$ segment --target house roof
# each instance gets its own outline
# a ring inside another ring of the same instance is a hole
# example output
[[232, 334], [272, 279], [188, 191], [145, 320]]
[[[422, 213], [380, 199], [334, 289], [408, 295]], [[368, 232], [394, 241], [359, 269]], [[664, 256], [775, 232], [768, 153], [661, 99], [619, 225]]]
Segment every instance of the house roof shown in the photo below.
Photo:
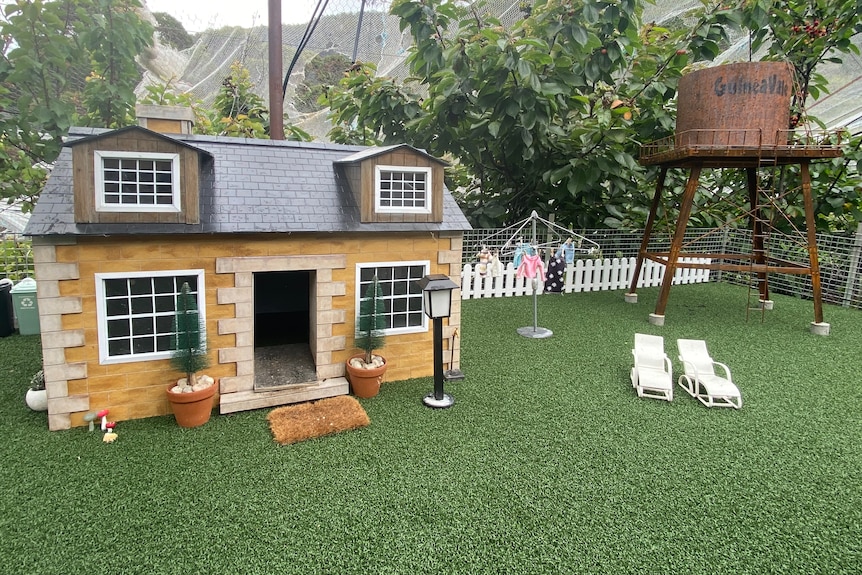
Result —
[[347, 164], [356, 163], [366, 159], [371, 158], [400, 149], [408, 149], [419, 155], [445, 166], [447, 162], [429, 154], [423, 150], [421, 150], [407, 144], [397, 144], [393, 145], [380, 147], [371, 147], [367, 148], [336, 161], [336, 163], [342, 163]]
[[[164, 223], [75, 223], [74, 211], [72, 150], [66, 145], [57, 159], [24, 233], [31, 236], [70, 235], [272, 233], [327, 232], [375, 232], [464, 231], [472, 228], [449, 192], [444, 189], [443, 221], [436, 223], [360, 223], [360, 210], [339, 164], [359, 153], [370, 153], [369, 157], [382, 153], [381, 149], [316, 142], [295, 142], [214, 136], [180, 135], [163, 136], [201, 152], [200, 224]], [[112, 131], [93, 128], [72, 128], [68, 140], [99, 137]]]
[[70, 132], [70, 138], [64, 142], [64, 146], [74, 146], [86, 142], [100, 139], [110, 135], [121, 135], [128, 132], [142, 132], [159, 139], [176, 143], [182, 146], [196, 151], [200, 153], [207, 154], [206, 150], [199, 148], [178, 137], [161, 133], [136, 125], [120, 128], [115, 130], [95, 129], [86, 130], [86, 134], [79, 137], [75, 137]]

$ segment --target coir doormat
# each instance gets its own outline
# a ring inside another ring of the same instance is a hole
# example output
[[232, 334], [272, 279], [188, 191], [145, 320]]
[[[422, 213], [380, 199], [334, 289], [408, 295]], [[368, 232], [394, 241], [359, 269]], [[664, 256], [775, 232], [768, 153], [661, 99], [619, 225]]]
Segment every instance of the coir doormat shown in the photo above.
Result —
[[292, 444], [304, 440], [368, 426], [371, 422], [365, 411], [354, 397], [345, 395], [276, 408], [267, 416], [275, 441], [283, 445]]

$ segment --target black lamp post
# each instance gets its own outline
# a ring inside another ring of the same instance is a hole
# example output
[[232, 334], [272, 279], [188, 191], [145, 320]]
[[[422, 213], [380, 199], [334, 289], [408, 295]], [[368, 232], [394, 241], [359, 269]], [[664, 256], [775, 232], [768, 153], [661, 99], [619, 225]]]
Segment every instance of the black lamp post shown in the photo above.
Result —
[[443, 371], [442, 326], [442, 319], [451, 315], [451, 300], [452, 290], [459, 286], [444, 274], [431, 274], [425, 276], [418, 281], [418, 285], [423, 292], [423, 304], [426, 315], [434, 321], [434, 392], [425, 396], [422, 401], [426, 406], [436, 408], [443, 408], [451, 406], [454, 402], [454, 398], [450, 395], [444, 393], [443, 387], [444, 377]]

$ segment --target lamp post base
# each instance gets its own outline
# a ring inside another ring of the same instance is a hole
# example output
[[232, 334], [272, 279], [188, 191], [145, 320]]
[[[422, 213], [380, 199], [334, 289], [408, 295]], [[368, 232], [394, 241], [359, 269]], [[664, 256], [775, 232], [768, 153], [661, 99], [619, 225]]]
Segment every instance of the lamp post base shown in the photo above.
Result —
[[451, 395], [443, 393], [442, 399], [436, 399], [434, 393], [430, 393], [423, 398], [423, 402], [427, 407], [436, 408], [447, 408], [454, 404], [454, 399]]

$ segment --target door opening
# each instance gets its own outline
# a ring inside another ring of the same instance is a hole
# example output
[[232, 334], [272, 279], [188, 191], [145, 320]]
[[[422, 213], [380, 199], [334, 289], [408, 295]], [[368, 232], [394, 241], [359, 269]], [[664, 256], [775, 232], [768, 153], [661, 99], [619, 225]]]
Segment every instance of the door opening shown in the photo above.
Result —
[[316, 381], [316, 370], [310, 346], [311, 328], [311, 288], [314, 277], [313, 270], [298, 271], [254, 272], [254, 326], [255, 390], [268, 391], [292, 385]]

